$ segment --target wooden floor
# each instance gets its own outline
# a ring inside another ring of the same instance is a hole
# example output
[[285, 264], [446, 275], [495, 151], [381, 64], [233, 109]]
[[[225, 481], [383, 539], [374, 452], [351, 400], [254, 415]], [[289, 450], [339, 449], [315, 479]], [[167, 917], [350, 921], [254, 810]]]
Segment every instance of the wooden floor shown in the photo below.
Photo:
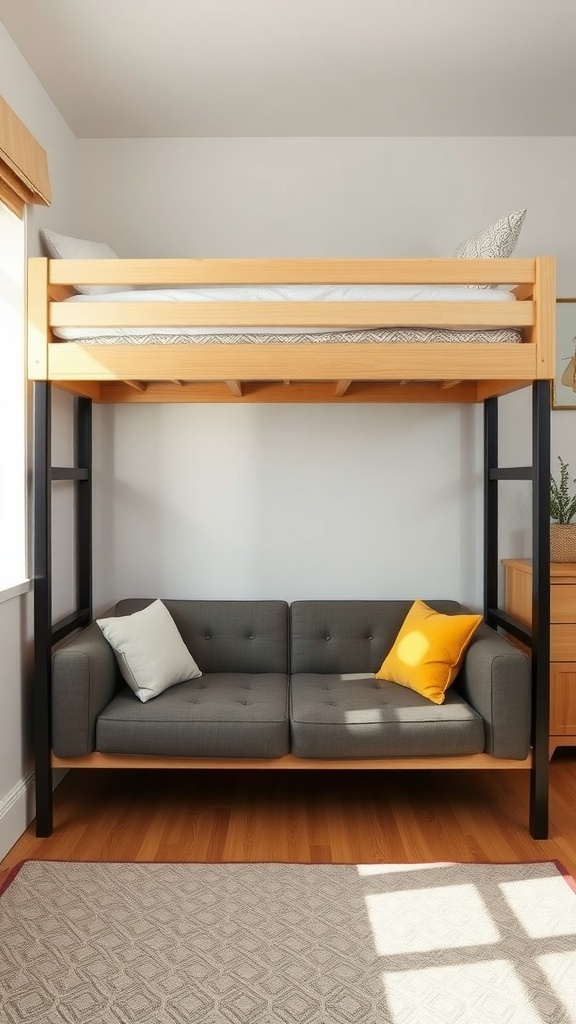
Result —
[[56, 827], [50, 839], [36, 839], [32, 824], [0, 865], [0, 873], [26, 858], [111, 861], [257, 861], [365, 863], [388, 862], [559, 860], [576, 877], [576, 750], [558, 750], [551, 765], [550, 839], [535, 842], [528, 832], [528, 797], [529, 775], [528, 771], [252, 772], [78, 770], [69, 772], [55, 793]]

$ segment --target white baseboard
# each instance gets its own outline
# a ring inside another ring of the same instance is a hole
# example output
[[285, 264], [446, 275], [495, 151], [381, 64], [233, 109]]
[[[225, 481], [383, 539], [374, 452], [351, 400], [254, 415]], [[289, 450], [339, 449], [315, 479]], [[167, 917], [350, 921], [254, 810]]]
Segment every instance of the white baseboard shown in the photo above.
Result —
[[34, 785], [35, 773], [33, 769], [13, 787], [0, 802], [0, 858], [4, 857], [24, 832], [34, 816]]
[[[26, 776], [15, 785], [4, 798], [0, 799], [0, 860], [6, 855], [25, 831], [35, 816], [35, 795], [34, 790], [35, 772], [32, 768]], [[57, 786], [67, 774], [67, 770], [53, 770], [53, 789]]]

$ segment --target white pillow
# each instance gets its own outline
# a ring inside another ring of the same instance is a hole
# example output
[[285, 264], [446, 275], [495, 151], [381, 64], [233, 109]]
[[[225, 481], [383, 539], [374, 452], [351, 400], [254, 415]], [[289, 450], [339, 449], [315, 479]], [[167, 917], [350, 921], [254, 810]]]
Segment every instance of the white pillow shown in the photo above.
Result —
[[[510, 257], [517, 243], [527, 210], [523, 209], [514, 212], [507, 216], [502, 218], [460, 243], [452, 255], [459, 258], [505, 258]], [[487, 285], [471, 285], [467, 287], [482, 288], [495, 287]]]
[[143, 610], [126, 616], [105, 618], [96, 620], [107, 640], [114, 650], [122, 676], [142, 702], [148, 701], [176, 683], [200, 677], [202, 674], [185, 644], [171, 615], [162, 601], [157, 600]]
[[[118, 255], [112, 248], [105, 243], [90, 241], [64, 235], [45, 229], [41, 229], [41, 236], [47, 255], [52, 258], [71, 259], [117, 259]], [[115, 286], [77, 285], [75, 290], [83, 294], [90, 294], [109, 293], [130, 290], [129, 286]]]

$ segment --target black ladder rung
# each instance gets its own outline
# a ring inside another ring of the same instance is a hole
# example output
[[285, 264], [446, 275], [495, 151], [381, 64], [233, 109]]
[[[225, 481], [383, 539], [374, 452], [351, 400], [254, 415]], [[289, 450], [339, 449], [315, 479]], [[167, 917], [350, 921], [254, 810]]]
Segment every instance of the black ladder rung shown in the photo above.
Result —
[[90, 610], [86, 608], [74, 612], [60, 620], [52, 626], [52, 642], [56, 643], [72, 632], [76, 629], [89, 624], [90, 620]]
[[52, 467], [50, 472], [52, 481], [60, 481], [64, 480], [81, 481], [89, 480], [90, 476], [90, 471], [86, 468]]
[[531, 467], [498, 467], [489, 469], [489, 480], [532, 480], [534, 475], [534, 469]]
[[528, 627], [519, 620], [500, 609], [489, 609], [488, 616], [491, 625], [503, 628], [518, 640], [530, 647], [532, 642], [532, 633], [529, 627]]

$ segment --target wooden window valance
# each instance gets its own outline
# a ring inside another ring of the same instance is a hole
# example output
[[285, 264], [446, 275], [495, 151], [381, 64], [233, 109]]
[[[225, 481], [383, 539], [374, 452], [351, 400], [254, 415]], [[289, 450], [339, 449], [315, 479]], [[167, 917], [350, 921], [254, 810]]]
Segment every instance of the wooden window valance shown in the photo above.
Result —
[[46, 152], [2, 97], [0, 95], [0, 200], [21, 217], [26, 204], [37, 204], [50, 205], [51, 193]]

